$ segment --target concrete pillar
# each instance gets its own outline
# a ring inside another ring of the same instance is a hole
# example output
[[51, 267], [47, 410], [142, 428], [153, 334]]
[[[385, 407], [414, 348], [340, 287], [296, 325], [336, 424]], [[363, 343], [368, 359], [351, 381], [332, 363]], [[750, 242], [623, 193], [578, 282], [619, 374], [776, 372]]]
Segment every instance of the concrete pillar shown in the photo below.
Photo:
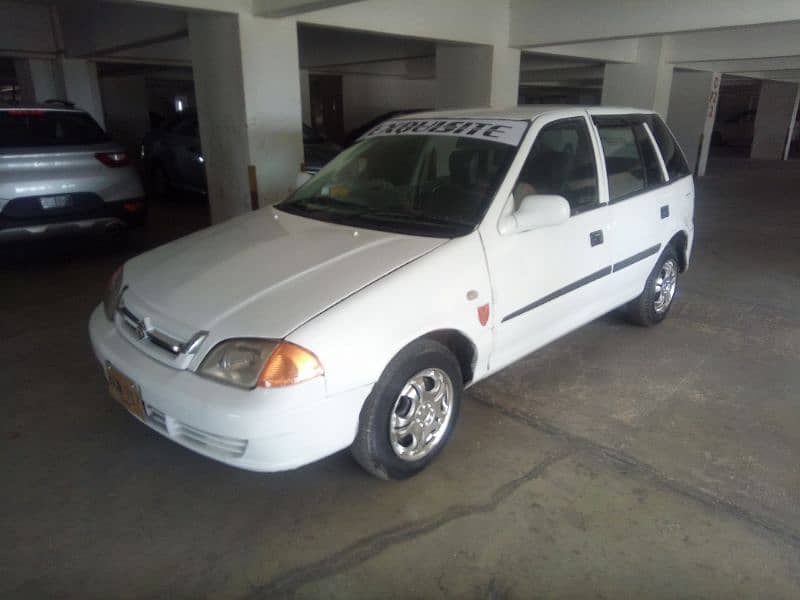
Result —
[[800, 89], [800, 84], [787, 82], [763, 81], [760, 92], [754, 127], [754, 136], [751, 151], [751, 158], [782, 160], [786, 158], [790, 141], [790, 128], [796, 119]]
[[94, 62], [81, 59], [69, 59], [63, 58], [58, 61], [63, 79], [66, 99], [90, 114], [101, 126], [105, 126], [102, 101], [96, 66]]
[[519, 85], [520, 51], [504, 46], [437, 44], [436, 51], [436, 75], [437, 79], [436, 108], [440, 109], [455, 108], [515, 106], [517, 102]]
[[663, 37], [641, 38], [638, 43], [638, 60], [634, 63], [623, 63], [607, 64], [605, 68], [602, 98], [602, 105], [623, 106], [653, 110], [664, 116], [668, 110], [673, 71], [672, 65], [667, 62], [667, 43]]
[[248, 211], [254, 206], [264, 206], [282, 200], [293, 186], [303, 157], [301, 118], [301, 103], [296, 24], [290, 20], [275, 20], [242, 15], [209, 14], [190, 14], [188, 19], [201, 138], [206, 167], [212, 221], [218, 222]]
[[23, 103], [32, 103], [43, 102], [49, 99], [65, 99], [64, 82], [56, 61], [47, 59], [16, 59], [14, 63], [17, 79], [21, 93], [21, 99]]
[[699, 176], [705, 175], [706, 168], [717, 107], [721, 75], [717, 73], [676, 70], [673, 75], [667, 118], [667, 123], [675, 135], [679, 144], [683, 150], [691, 169]]
[[301, 104], [301, 112], [302, 122], [311, 126], [310, 90], [310, 84], [309, 71], [303, 68], [300, 72], [300, 82]]
[[520, 60], [521, 50], [505, 46], [497, 45], [493, 47], [492, 60], [492, 72], [490, 106], [500, 108], [517, 106], [519, 98]]

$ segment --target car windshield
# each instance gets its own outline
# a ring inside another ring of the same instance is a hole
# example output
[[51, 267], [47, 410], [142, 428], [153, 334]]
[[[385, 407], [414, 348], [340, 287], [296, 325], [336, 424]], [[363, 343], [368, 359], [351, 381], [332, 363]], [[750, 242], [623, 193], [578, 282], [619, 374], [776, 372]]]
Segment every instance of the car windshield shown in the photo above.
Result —
[[314, 219], [372, 229], [438, 237], [456, 237], [469, 233], [480, 223], [509, 167], [526, 127], [525, 123], [517, 122], [513, 125], [515, 133], [511, 140], [495, 141], [483, 137], [435, 134], [371, 135], [340, 154], [315, 177], [276, 208], [281, 210]]
[[0, 111], [0, 147], [28, 147], [51, 146], [82, 145], [103, 143], [109, 141], [108, 136], [89, 115], [80, 112], [31, 109], [12, 109]]

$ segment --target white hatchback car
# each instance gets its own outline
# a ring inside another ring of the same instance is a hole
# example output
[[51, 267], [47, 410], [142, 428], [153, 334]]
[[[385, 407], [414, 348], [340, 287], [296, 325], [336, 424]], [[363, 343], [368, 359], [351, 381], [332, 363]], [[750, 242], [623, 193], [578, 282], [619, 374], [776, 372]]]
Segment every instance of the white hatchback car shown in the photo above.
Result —
[[212, 227], [132, 259], [111, 280], [104, 303], [91, 316], [90, 335], [113, 395], [142, 422], [188, 448], [228, 464], [257, 471], [276, 471], [298, 467], [348, 447], [361, 465], [380, 478], [404, 478], [420, 471], [443, 449], [456, 424], [463, 389], [564, 334], [623, 304], [636, 324], [652, 325], [665, 319], [675, 295], [678, 275], [688, 267], [693, 237], [694, 180], [672, 135], [657, 114], [631, 109], [536, 106], [502, 111], [480, 110], [417, 114], [378, 125], [284, 202]]

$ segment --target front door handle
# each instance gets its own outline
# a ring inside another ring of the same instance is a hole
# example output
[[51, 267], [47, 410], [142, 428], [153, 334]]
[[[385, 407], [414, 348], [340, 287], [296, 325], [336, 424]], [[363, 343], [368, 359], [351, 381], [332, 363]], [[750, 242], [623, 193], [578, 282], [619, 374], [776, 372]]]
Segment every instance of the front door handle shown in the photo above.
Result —
[[603, 232], [602, 230], [598, 230], [590, 233], [590, 243], [592, 247], [603, 244], [604, 240]]

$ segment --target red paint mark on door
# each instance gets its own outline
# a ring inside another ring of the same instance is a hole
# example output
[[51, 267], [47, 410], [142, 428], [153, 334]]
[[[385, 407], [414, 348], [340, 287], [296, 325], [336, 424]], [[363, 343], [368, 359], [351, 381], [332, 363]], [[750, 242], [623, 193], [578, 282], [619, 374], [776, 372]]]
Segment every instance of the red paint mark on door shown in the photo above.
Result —
[[479, 321], [482, 326], [486, 326], [488, 322], [490, 314], [490, 305], [487, 303], [477, 308], [478, 318]]

